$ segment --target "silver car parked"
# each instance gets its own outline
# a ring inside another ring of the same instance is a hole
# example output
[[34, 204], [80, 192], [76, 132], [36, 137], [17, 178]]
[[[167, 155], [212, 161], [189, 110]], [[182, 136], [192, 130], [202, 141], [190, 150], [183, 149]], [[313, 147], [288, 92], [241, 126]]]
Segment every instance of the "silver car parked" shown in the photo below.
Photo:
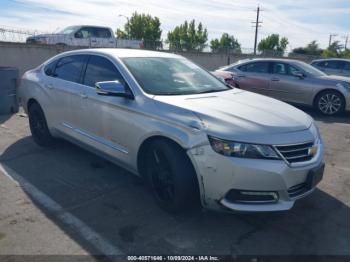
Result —
[[273, 211], [291, 209], [295, 200], [310, 194], [322, 178], [324, 168], [322, 140], [312, 118], [301, 111], [285, 103], [260, 95], [227, 86], [209, 73], [181, 56], [165, 53], [120, 49], [92, 49], [72, 51], [55, 56], [37, 68], [24, 74], [19, 91], [20, 100], [29, 117], [29, 123], [33, 138], [41, 146], [53, 145], [56, 137], [65, 138], [111, 160], [147, 181], [159, 205], [167, 211], [176, 212], [189, 207], [199, 199], [204, 207], [213, 209], [251, 211]]
[[319, 110], [322, 114], [329, 115], [334, 115], [345, 110], [350, 110], [350, 78], [338, 76], [329, 76], [312, 66], [300, 61], [284, 59], [252, 59], [248, 60], [244, 60], [220, 69], [220, 70], [232, 72], [235, 80], [236, 86], [242, 89], [254, 92], [275, 98], [283, 101], [311, 106]]
[[315, 67], [329, 75], [336, 75], [350, 77], [350, 60], [348, 59], [337, 59], [333, 58], [331, 59], [321, 59], [312, 61], [311, 65]]

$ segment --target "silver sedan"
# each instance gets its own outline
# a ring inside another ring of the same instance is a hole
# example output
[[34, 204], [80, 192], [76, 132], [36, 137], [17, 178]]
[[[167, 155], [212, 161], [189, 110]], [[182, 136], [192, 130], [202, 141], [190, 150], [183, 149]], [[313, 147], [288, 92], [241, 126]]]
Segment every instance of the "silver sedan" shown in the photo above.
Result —
[[185, 58], [172, 54], [135, 50], [111, 49], [92, 49], [67, 52], [54, 57], [35, 69], [25, 73], [19, 88], [19, 96], [24, 109], [28, 112], [31, 131], [34, 139], [41, 146], [53, 145], [56, 137], [68, 139], [111, 160], [147, 181], [159, 205], [167, 211], [176, 212], [188, 208], [199, 199], [204, 207], [224, 210], [267, 211], [286, 210], [292, 207], [295, 200], [310, 194], [322, 179], [324, 167], [323, 154], [323, 142], [312, 118], [294, 107], [271, 98], [232, 88]]
[[325, 115], [334, 115], [345, 110], [350, 110], [350, 78], [339, 76], [329, 76], [317, 69], [303, 62], [294, 60], [282, 59], [252, 59], [241, 61], [223, 68], [217, 71], [228, 71], [232, 73], [237, 87], [246, 90], [272, 97], [287, 102], [306, 105], [314, 107]]

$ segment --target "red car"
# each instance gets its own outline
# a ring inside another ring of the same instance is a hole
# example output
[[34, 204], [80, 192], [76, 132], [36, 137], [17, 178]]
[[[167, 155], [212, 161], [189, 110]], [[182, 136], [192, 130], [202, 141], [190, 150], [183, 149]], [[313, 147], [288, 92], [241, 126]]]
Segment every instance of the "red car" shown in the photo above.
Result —
[[233, 73], [225, 71], [213, 71], [212, 74], [218, 78], [223, 80], [228, 84], [233, 87], [237, 87], [234, 77]]

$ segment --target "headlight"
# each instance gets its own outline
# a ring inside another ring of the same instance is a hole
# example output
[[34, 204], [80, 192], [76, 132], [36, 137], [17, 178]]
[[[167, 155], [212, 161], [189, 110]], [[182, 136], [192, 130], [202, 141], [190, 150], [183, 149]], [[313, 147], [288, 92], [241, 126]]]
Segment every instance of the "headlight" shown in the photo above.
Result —
[[214, 137], [208, 136], [211, 146], [215, 152], [227, 156], [243, 158], [264, 159], [281, 159], [274, 149], [270, 146], [266, 145], [259, 145], [230, 141], [219, 139]]
[[338, 83], [335, 85], [339, 88], [343, 88], [347, 90], [348, 91], [350, 91], [350, 83], [344, 82], [340, 83]]

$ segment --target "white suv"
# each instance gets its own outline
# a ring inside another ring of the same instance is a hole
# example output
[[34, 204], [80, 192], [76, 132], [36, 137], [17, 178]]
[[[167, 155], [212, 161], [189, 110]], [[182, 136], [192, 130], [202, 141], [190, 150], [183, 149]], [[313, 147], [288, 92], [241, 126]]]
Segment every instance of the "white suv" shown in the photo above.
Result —
[[18, 92], [22, 105], [28, 113], [31, 131], [34, 139], [39, 145], [46, 146], [53, 144], [56, 137], [62, 137], [104, 156], [145, 179], [151, 188], [159, 205], [169, 211], [180, 211], [194, 203], [199, 197], [204, 207], [214, 209], [249, 211], [273, 211], [290, 209], [296, 200], [312, 192], [322, 178], [324, 169], [322, 140], [312, 118], [294, 107], [274, 99], [227, 86], [209, 73], [181, 56], [172, 54], [137, 50], [109, 49], [93, 49], [68, 52], [54, 57], [32, 71], [25, 72]]

